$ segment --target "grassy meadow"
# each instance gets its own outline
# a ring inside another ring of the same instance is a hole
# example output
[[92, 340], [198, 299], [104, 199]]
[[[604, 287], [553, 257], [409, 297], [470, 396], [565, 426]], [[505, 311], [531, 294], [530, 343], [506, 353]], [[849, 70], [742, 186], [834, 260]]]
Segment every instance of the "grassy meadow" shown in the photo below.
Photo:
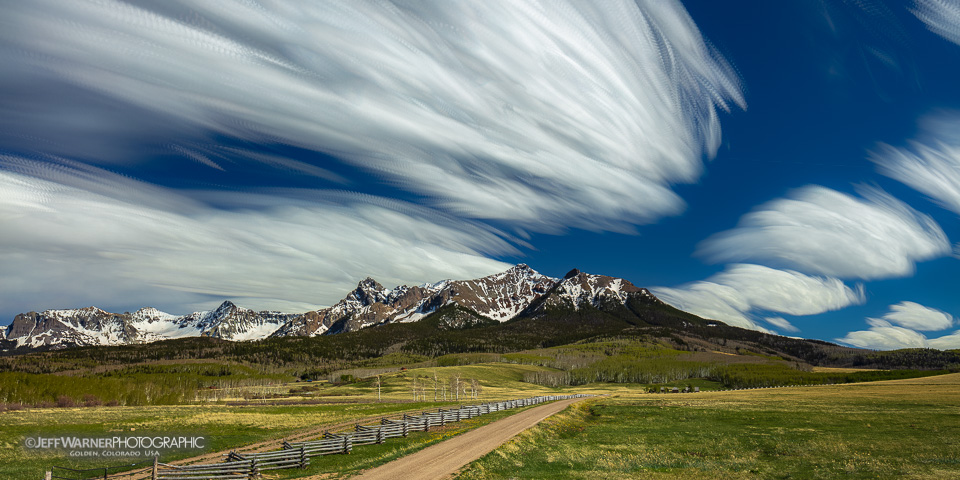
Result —
[[901, 478], [934, 479], [960, 478], [960, 373], [933, 377], [856, 384], [716, 392], [682, 395], [645, 395], [622, 393], [580, 403], [523, 434], [468, 467], [459, 478], [472, 480], [515, 478], [541, 479], [714, 478], [746, 479], [833, 478]]
[[[160, 457], [166, 462], [203, 453], [232, 449], [270, 439], [276, 439], [318, 426], [396, 415], [400, 412], [431, 409], [476, 402], [549, 394], [555, 390], [522, 382], [523, 375], [540, 367], [525, 365], [501, 365], [493, 364], [411, 369], [381, 375], [379, 402], [375, 377], [341, 384], [318, 382], [281, 383], [259, 387], [225, 387], [218, 390], [221, 399], [237, 401], [241, 404], [217, 403], [186, 405], [149, 405], [14, 409], [0, 412], [0, 479], [39, 478], [53, 465], [75, 468], [103, 467], [141, 461], [137, 458], [106, 459], [100, 458], [71, 458], [58, 451], [25, 450], [23, 442], [27, 436], [79, 435], [93, 437], [140, 433], [201, 435], [208, 439], [208, 447], [202, 452], [186, 452]], [[431, 444], [457, 432], [515, 412], [509, 411], [485, 416], [439, 431], [411, 437], [403, 442], [393, 441], [384, 446], [358, 448], [359, 455], [327, 457], [315, 460], [310, 472], [332, 472], [344, 468], [369, 468], [373, 462], [383, 462], [407, 452]], [[282, 398], [244, 399], [252, 388], [257, 392], [282, 394]], [[473, 379], [484, 386], [475, 399], [470, 392]], [[325, 404], [269, 404], [274, 401], [329, 402]], [[462, 387], [459, 400], [450, 386], [456, 384], [459, 376]], [[434, 403], [434, 373], [437, 379], [437, 401]], [[446, 387], [447, 400], [438, 389]]]
[[[231, 449], [323, 426], [451, 405], [552, 394], [583, 393], [606, 395], [563, 413], [470, 468], [465, 478], [633, 478], [637, 475], [744, 478], [869, 478], [889, 476], [936, 478], [958, 473], [957, 443], [960, 385], [955, 376], [930, 376], [944, 371], [876, 370], [850, 368], [816, 369], [795, 360], [736, 347], [725, 350], [686, 350], [644, 337], [599, 337], [584, 342], [506, 353], [455, 353], [432, 357], [401, 352], [329, 366], [284, 368], [236, 361], [153, 359], [133, 364], [47, 355], [9, 358], [0, 376], [0, 478], [38, 478], [53, 465], [81, 468], [111, 466], [145, 459], [70, 458], [62, 452], [26, 450], [22, 443], [28, 435], [108, 436], [121, 432], [201, 435], [210, 439], [204, 453]], [[279, 478], [352, 471], [371, 467], [514, 411], [482, 417], [435, 432], [355, 450], [354, 455], [317, 458], [307, 472], [284, 471]], [[648, 395], [662, 387], [698, 387], [704, 394]], [[829, 383], [849, 383], [845, 385], [733, 391], [729, 388]], [[161, 457], [166, 462], [199, 454], [181, 452]], [[866, 384], [848, 382], [926, 377]], [[304, 378], [303, 371], [325, 372]]]
[[103, 467], [144, 461], [144, 458], [72, 458], [60, 451], [24, 449], [24, 437], [38, 435], [46, 436], [69, 435], [99, 437], [103, 436], [144, 434], [204, 436], [208, 446], [202, 451], [187, 451], [162, 456], [161, 461], [171, 461], [200, 454], [237, 448], [270, 439], [277, 439], [316, 426], [361, 420], [368, 417], [387, 416], [408, 410], [435, 408], [435, 404], [417, 403], [365, 403], [351, 404], [295, 406], [161, 406], [36, 409], [0, 413], [0, 430], [4, 435], [0, 442], [0, 479], [38, 479], [53, 465], [75, 468]]

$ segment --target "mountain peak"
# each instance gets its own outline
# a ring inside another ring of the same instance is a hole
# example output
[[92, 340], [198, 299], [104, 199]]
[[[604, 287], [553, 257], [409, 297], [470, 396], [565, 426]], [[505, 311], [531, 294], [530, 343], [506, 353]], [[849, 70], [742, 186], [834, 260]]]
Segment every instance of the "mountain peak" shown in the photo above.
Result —
[[582, 272], [581, 271], [575, 268], [570, 271], [562, 278], [567, 279], [573, 278], [580, 274]]
[[368, 276], [364, 279], [358, 283], [357, 289], [368, 291], [372, 290], [379, 291], [385, 290], [381, 284], [371, 277]]
[[386, 301], [386, 289], [377, 281], [370, 277], [366, 277], [365, 279], [359, 282], [357, 288], [347, 297], [359, 302], [364, 305], [371, 305], [375, 303]]
[[228, 300], [225, 300], [216, 310], [216, 312], [221, 312], [232, 309], [237, 309], [236, 305], [232, 302]]
[[170, 320], [176, 318], [176, 316], [167, 313], [153, 307], [142, 307], [133, 313], [132, 317], [137, 320], [155, 321]]

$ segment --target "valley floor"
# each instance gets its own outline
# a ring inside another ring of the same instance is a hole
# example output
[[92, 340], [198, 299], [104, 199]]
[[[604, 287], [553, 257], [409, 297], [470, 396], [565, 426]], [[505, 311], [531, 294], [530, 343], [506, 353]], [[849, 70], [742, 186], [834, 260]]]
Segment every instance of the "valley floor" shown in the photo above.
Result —
[[[960, 374], [866, 383], [675, 394], [648, 394], [639, 384], [599, 384], [553, 389], [522, 382], [523, 376], [537, 368], [524, 365], [488, 364], [437, 368], [442, 379], [454, 374], [483, 383], [482, 401], [558, 393], [589, 393], [607, 396], [583, 401], [556, 415], [465, 468], [459, 478], [478, 480], [509, 478], [545, 479], [646, 478], [960, 478]], [[435, 392], [425, 388], [418, 403], [410, 402], [412, 380], [435, 371], [431, 369], [409, 369], [383, 378], [383, 403], [376, 403], [377, 388], [368, 382], [318, 387], [327, 399], [352, 402], [326, 405], [213, 405], [47, 408], [0, 412], [0, 478], [37, 478], [52, 465], [105, 466], [102, 460], [76, 459], [24, 449], [23, 438], [36, 433], [110, 434], [123, 431], [201, 433], [210, 437], [216, 450], [240, 448], [271, 438], [278, 439], [309, 427], [357, 421], [414, 409], [430, 410], [444, 405], [477, 401], [469, 398], [432, 401]], [[352, 455], [317, 458], [307, 471], [289, 470], [277, 471], [281, 479], [323, 474], [338, 479], [379, 465], [516, 412], [510, 411], [484, 416], [428, 434], [356, 449]], [[692, 380], [702, 388], [716, 388], [708, 382]]]

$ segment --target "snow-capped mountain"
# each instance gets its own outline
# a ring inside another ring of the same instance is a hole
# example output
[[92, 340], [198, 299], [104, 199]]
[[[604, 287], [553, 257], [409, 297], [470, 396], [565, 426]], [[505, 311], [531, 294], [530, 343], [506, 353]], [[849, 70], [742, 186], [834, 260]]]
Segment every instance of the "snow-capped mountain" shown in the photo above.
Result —
[[179, 317], [177, 322], [184, 328], [191, 328], [197, 331], [199, 335], [238, 341], [262, 339], [270, 335], [296, 315], [269, 311], [258, 312], [237, 306], [229, 301], [225, 301], [216, 310], [208, 312], [198, 312]]
[[16, 341], [18, 347], [28, 346], [35, 348], [57, 344], [90, 345], [104, 345], [130, 343], [135, 340], [137, 333], [130, 324], [130, 316], [113, 314], [94, 307], [77, 309], [48, 310], [41, 313], [31, 312], [17, 315], [12, 323], [6, 330], [7, 339]]
[[543, 305], [570, 308], [577, 310], [586, 305], [597, 307], [614, 304], [625, 304], [632, 295], [649, 302], [650, 301], [661, 302], [654, 295], [644, 288], [637, 287], [627, 280], [608, 276], [588, 274], [575, 269], [566, 275], [557, 285], [553, 292], [544, 298]]
[[483, 317], [502, 322], [511, 319], [528, 306], [534, 299], [547, 292], [558, 280], [540, 274], [525, 264], [519, 264], [504, 272], [473, 280], [457, 281], [447, 280], [436, 283], [411, 287], [403, 285], [389, 291], [370, 277], [364, 280], [345, 298], [330, 308], [306, 314], [294, 320], [275, 332], [273, 336], [308, 335], [353, 331], [374, 325], [396, 322], [411, 322], [419, 320], [448, 304], [455, 303], [472, 310]]
[[59, 346], [113, 345], [142, 343], [182, 337], [208, 336], [230, 340], [251, 340], [267, 337], [294, 315], [272, 312], [257, 312], [239, 307], [228, 301], [212, 312], [197, 312], [181, 316], [172, 315], [149, 307], [143, 308], [133, 313], [111, 313], [95, 307], [24, 313], [16, 316], [12, 324], [5, 329], [5, 339], [15, 342], [15, 348], [35, 348]]
[[454, 304], [491, 320], [503, 322], [522, 314], [537, 314], [530, 309], [599, 307], [626, 303], [630, 297], [641, 297], [646, 301], [659, 301], [650, 292], [623, 279], [572, 271], [561, 280], [540, 274], [525, 264], [519, 264], [503, 272], [472, 280], [446, 280], [436, 283], [387, 289], [372, 278], [365, 278], [344, 298], [331, 307], [299, 314], [253, 311], [225, 301], [215, 310], [177, 316], [147, 307], [132, 313], [110, 313], [95, 307], [70, 310], [48, 310], [17, 315], [10, 327], [0, 328], [0, 339], [19, 348], [61, 348], [71, 346], [132, 344], [175, 338], [205, 336], [237, 341], [262, 339], [271, 336], [309, 336], [340, 333], [395, 322], [415, 322], [448, 305]]

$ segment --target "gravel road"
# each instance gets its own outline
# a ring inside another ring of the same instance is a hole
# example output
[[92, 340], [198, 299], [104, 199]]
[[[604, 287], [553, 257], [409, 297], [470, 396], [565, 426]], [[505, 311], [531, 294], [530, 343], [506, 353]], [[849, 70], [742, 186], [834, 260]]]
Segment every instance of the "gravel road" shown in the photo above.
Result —
[[381, 466], [364, 472], [358, 476], [351, 477], [355, 480], [389, 480], [402, 479], [435, 480], [451, 478], [464, 466], [495, 449], [513, 437], [552, 415], [561, 411], [571, 404], [585, 399], [578, 398], [558, 401], [535, 407], [470, 431]]

